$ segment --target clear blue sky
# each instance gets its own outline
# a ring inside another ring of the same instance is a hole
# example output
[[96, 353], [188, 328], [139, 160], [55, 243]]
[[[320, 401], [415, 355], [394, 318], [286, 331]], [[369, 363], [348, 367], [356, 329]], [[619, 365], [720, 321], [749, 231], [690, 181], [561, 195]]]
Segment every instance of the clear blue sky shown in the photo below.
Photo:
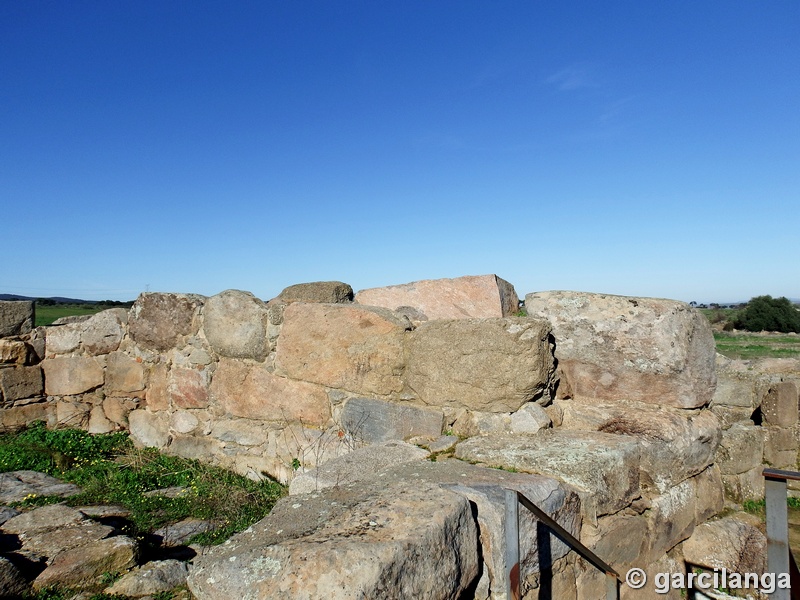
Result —
[[0, 293], [126, 300], [145, 290], [213, 294], [228, 288], [245, 289], [267, 300], [292, 283], [340, 279], [359, 289], [431, 278], [493, 273], [512, 281], [520, 295], [534, 291], [566, 289], [704, 301], [742, 301], [759, 294], [800, 298], [800, 1], [753, 1], [591, 2], [381, 1], [0, 1], [0, 197], [3, 249], [0, 264]]

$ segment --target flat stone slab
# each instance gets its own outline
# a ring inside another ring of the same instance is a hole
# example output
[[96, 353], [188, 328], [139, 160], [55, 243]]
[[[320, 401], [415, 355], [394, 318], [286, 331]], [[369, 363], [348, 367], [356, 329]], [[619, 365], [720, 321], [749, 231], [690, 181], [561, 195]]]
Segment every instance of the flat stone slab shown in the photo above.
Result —
[[65, 483], [47, 474], [26, 470], [21, 470], [0, 474], [0, 504], [4, 504], [21, 501], [26, 497], [32, 494], [39, 496], [53, 496], [68, 497], [82, 492], [81, 488], [73, 484]]
[[368, 446], [331, 460], [318, 467], [296, 475], [289, 487], [290, 495], [313, 492], [339, 485], [349, 484], [366, 479], [375, 477], [382, 471], [405, 463], [423, 461], [430, 453], [412, 444], [400, 441], [391, 441], [383, 444]]
[[371, 444], [393, 440], [405, 440], [414, 436], [428, 436], [437, 437], [441, 434], [444, 417], [441, 409], [389, 402], [370, 398], [353, 398], [348, 400], [342, 412], [341, 421], [344, 427], [355, 439]]
[[418, 316], [413, 320], [504, 317], [516, 314], [519, 309], [519, 300], [512, 284], [494, 275], [481, 275], [479, 276], [466, 276], [452, 279], [422, 280], [406, 284], [362, 290], [355, 295], [355, 302], [365, 305], [377, 306], [395, 310], [412, 308]]
[[190, 591], [200, 600], [299, 598], [335, 600], [358, 598], [421, 598], [436, 600], [459, 598], [479, 575], [478, 533], [470, 503], [464, 497], [433, 484], [404, 482], [396, 485], [339, 487], [319, 493], [283, 498], [265, 519], [194, 559], [194, 565], [187, 581]]
[[590, 432], [549, 429], [535, 434], [499, 434], [471, 438], [457, 445], [456, 457], [463, 460], [474, 461], [486, 465], [555, 477], [577, 488], [581, 496], [586, 515], [592, 518], [604, 514], [614, 513], [629, 505], [640, 493], [640, 442], [629, 436]]

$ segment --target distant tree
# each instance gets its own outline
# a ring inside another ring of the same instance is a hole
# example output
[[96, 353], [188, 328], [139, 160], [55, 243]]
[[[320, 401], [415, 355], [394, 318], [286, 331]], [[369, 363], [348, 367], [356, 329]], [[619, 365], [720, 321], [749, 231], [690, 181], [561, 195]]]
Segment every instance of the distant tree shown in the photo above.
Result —
[[738, 313], [734, 323], [736, 328], [754, 332], [758, 331], [795, 332], [800, 333], [800, 312], [786, 297], [776, 298], [767, 295], [753, 298], [747, 304], [745, 308]]
[[38, 305], [43, 306], [53, 306], [57, 303], [55, 301], [49, 298], [39, 298], [34, 302]]

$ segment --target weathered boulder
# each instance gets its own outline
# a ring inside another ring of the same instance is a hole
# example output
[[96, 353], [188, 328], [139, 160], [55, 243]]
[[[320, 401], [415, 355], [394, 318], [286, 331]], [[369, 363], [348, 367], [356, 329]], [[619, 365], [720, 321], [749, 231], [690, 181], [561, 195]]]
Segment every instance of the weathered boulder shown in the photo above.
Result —
[[0, 339], [0, 364], [11, 364], [24, 365], [29, 363], [33, 353], [33, 349], [27, 344], [21, 340], [5, 339]]
[[543, 320], [520, 318], [470, 319], [429, 321], [421, 324], [409, 334], [405, 378], [408, 385], [424, 404], [489, 412], [514, 412], [527, 402], [549, 393], [552, 386], [555, 366], [551, 347], [549, 326]]
[[167, 547], [172, 547], [184, 545], [194, 536], [210, 531], [214, 528], [214, 524], [207, 520], [192, 518], [187, 518], [154, 531], [153, 534], [159, 540], [161, 545]]
[[345, 303], [353, 301], [353, 290], [350, 285], [339, 281], [323, 281], [297, 284], [285, 288], [278, 296], [277, 301], [288, 304], [296, 302], [311, 303]]
[[360, 394], [384, 396], [402, 391], [403, 386], [401, 377], [404, 369], [403, 343], [405, 331], [411, 327], [407, 319], [402, 319], [385, 309], [346, 304], [319, 304], [295, 303], [287, 306], [284, 312], [282, 330], [278, 339], [275, 360], [275, 374], [293, 379], [315, 383]]
[[441, 409], [394, 403], [368, 398], [353, 398], [348, 400], [343, 409], [340, 418], [343, 428], [356, 440], [367, 443], [376, 443], [394, 440], [405, 440], [414, 436], [428, 436], [437, 437], [442, 433], [443, 415]]
[[31, 332], [35, 321], [35, 306], [33, 301], [0, 301], [0, 337], [6, 337], [26, 334]]
[[3, 526], [3, 530], [8, 533], [30, 535], [35, 533], [73, 526], [87, 521], [86, 516], [78, 510], [62, 504], [55, 504], [42, 507], [20, 514], [6, 521]]
[[656, 488], [657, 493], [664, 493], [667, 489], [700, 472], [713, 462], [723, 433], [716, 417], [710, 410], [689, 411], [657, 407], [651, 404], [630, 402], [603, 402], [574, 399], [556, 402], [562, 410], [562, 428], [572, 430], [595, 431], [636, 437], [641, 443], [641, 453], [642, 485], [644, 489]]
[[204, 321], [203, 328], [207, 339], [213, 350], [221, 356], [232, 358], [245, 358], [263, 361], [269, 350], [266, 328], [267, 324], [267, 308], [265, 303], [258, 299], [252, 293], [236, 290], [227, 290], [206, 299], [203, 309]]
[[376, 306], [396, 310], [402, 307], [415, 309], [428, 320], [437, 319], [447, 319], [505, 317], [515, 315], [519, 310], [519, 300], [512, 284], [494, 275], [483, 275], [479, 276], [468, 276], [451, 279], [423, 280], [406, 284], [362, 290], [355, 295], [355, 302], [363, 305]]
[[588, 293], [554, 291], [527, 294], [525, 304], [528, 315], [545, 318], [551, 323], [556, 342], [555, 353], [563, 379], [574, 397], [610, 401], [629, 400], [682, 408], [696, 408], [708, 404], [712, 399], [716, 383], [715, 368], [715, 344], [708, 321], [703, 315], [681, 302], [660, 299], [627, 297]]
[[313, 492], [336, 486], [343, 486], [358, 481], [376, 478], [380, 472], [408, 462], [418, 462], [428, 457], [428, 452], [414, 445], [395, 440], [374, 446], [365, 447], [328, 461], [321, 465], [306, 472], [297, 474], [288, 488], [291, 495]]
[[764, 573], [766, 569], [767, 541], [765, 535], [756, 527], [739, 518], [736, 514], [714, 521], [708, 522], [696, 527], [694, 533], [683, 545], [683, 551], [686, 562], [703, 568], [719, 570], [725, 568], [728, 572], [747, 573]]
[[130, 412], [128, 417], [130, 436], [135, 443], [141, 446], [159, 448], [165, 448], [169, 442], [169, 418], [167, 414], [161, 412], [155, 413], [142, 409], [138, 409]]
[[78, 322], [56, 325], [52, 325], [46, 328], [47, 333], [45, 344], [47, 356], [54, 357], [55, 355], [68, 354], [79, 349], [83, 327], [83, 322]]
[[34, 397], [42, 395], [44, 388], [44, 384], [41, 367], [37, 365], [35, 366], [30, 366], [0, 367], [0, 400], [7, 402]]
[[188, 573], [187, 563], [177, 560], [153, 561], [132, 570], [125, 574], [110, 587], [106, 589], [104, 593], [110, 595], [117, 595], [133, 597], [149, 596], [169, 591], [185, 583]]
[[34, 588], [38, 590], [54, 585], [69, 587], [92, 585], [105, 573], [122, 572], [135, 566], [138, 552], [138, 547], [136, 541], [126, 536], [116, 536], [88, 543], [77, 548], [66, 550], [58, 554], [41, 574], [33, 582]]
[[464, 460], [475, 461], [482, 464], [544, 475], [562, 480], [578, 489], [586, 514], [589, 518], [619, 511], [640, 495], [640, 442], [628, 436], [556, 429], [549, 429], [535, 434], [500, 434], [471, 438], [460, 443], [456, 448], [456, 457]]
[[83, 393], [103, 385], [104, 381], [104, 370], [102, 364], [92, 357], [76, 357], [58, 357], [44, 360], [42, 364], [45, 375], [45, 390], [48, 395], [56, 396], [61, 395], [75, 395]]
[[[307, 424], [322, 425], [330, 418], [330, 408], [328, 398], [323, 388], [305, 381], [298, 381], [279, 376], [268, 371], [264, 365], [247, 363], [241, 361], [222, 358], [211, 382], [210, 393], [212, 400], [232, 416], [281, 422], [301, 421]], [[318, 306], [316, 305], [296, 305], [300, 306]]]
[[197, 318], [198, 308], [202, 306], [204, 298], [200, 296], [170, 293], [144, 293], [139, 296], [130, 310], [128, 326], [130, 336], [141, 347], [152, 350], [164, 351], [177, 346], [180, 338], [193, 334], [197, 331]]
[[125, 332], [125, 326], [128, 320], [128, 311], [122, 308], [112, 308], [95, 314], [81, 324], [81, 343], [84, 350], [90, 355], [96, 356], [112, 352], [118, 349]]
[[431, 600], [458, 598], [479, 575], [478, 534], [469, 503], [464, 497], [431, 484], [421, 483], [411, 486], [403, 484], [328, 489], [318, 494], [289, 497], [279, 502], [264, 520], [196, 558], [187, 582], [192, 593], [201, 600], [228, 600], [232, 598], [266, 599], [300, 597], [309, 599], [380, 598], [427, 598]]
[[64, 483], [57, 479], [46, 474], [27, 470], [0, 473], [0, 505], [20, 501], [32, 494], [39, 496], [56, 496], [66, 497], [80, 493], [81, 489], [74, 484]]

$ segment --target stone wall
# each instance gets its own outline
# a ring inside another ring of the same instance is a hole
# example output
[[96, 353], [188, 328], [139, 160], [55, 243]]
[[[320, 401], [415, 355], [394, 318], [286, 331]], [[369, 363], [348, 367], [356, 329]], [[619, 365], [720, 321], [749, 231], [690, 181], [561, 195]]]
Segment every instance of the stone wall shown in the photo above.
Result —
[[[647, 569], [679, 564], [682, 544], [723, 507], [723, 487], [737, 501], [757, 495], [761, 465], [795, 466], [797, 450], [797, 379], [784, 364], [754, 371], [747, 365], [716, 360], [713, 337], [706, 319], [682, 302], [571, 292], [534, 293], [526, 296], [527, 317], [516, 316], [519, 302], [511, 284], [493, 275], [408, 284], [358, 293], [339, 281], [293, 286], [268, 303], [235, 289], [209, 297], [184, 294], [141, 294], [130, 311], [114, 309], [80, 320], [34, 330], [16, 315], [17, 330], [1, 342], [2, 427], [13, 428], [34, 420], [78, 426], [96, 433], [127, 429], [137, 444], [220, 464], [253, 478], [268, 475], [286, 483], [303, 476], [315, 491], [341, 483], [347, 459], [354, 451], [394, 440], [409, 440], [433, 453], [444, 452], [470, 462], [556, 480], [570, 501], [571, 526], [582, 541], [622, 572], [633, 565]], [[584, 598], [603, 597], [604, 581], [571, 553], [554, 559], [549, 575]], [[535, 597], [540, 582], [540, 571], [530, 571], [525, 588]], [[489, 548], [484, 548], [484, 573], [492, 573]], [[488, 587], [485, 597], [500, 598], [496, 583]], [[354, 481], [365, 476], [363, 462]]]

